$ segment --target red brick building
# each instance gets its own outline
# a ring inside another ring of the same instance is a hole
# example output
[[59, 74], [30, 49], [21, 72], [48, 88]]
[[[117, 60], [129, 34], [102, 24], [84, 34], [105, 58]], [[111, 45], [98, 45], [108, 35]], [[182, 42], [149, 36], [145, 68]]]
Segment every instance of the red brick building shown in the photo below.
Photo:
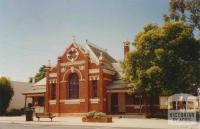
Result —
[[50, 112], [61, 114], [66, 113], [85, 113], [94, 110], [100, 112], [107, 112], [107, 97], [106, 88], [112, 83], [113, 79], [117, 73], [112, 64], [119, 63], [105, 51], [87, 42], [85, 46], [83, 47], [73, 42], [64, 52], [62, 56], [58, 57], [56, 66], [48, 69], [47, 74], [47, 83], [45, 101], [45, 111]]
[[[56, 66], [47, 68], [46, 81], [46, 90], [43, 96], [44, 104], [44, 111], [54, 113], [58, 115], [64, 115], [70, 113], [86, 113], [90, 111], [104, 112], [109, 114], [124, 113], [144, 113], [145, 108], [143, 96], [137, 94], [129, 95], [127, 88], [128, 84], [121, 80], [122, 74], [122, 70], [120, 66], [120, 63], [111, 56], [104, 50], [86, 41], [85, 46], [79, 46], [76, 42], [72, 42], [65, 50], [62, 55], [57, 58], [57, 62]], [[129, 51], [129, 43], [130, 42], [126, 41], [123, 43], [124, 55]], [[39, 99], [35, 94], [33, 106]], [[30, 91], [26, 96], [32, 96]]]

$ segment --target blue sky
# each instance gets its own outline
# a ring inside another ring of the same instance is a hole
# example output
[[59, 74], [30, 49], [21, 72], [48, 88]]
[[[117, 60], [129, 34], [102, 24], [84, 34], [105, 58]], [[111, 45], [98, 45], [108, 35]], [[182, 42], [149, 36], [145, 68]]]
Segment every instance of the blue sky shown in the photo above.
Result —
[[168, 0], [0, 0], [0, 71], [0, 75], [10, 77], [11, 80], [22, 81], [28, 81], [29, 77], [34, 75], [42, 64], [47, 64], [49, 59], [50, 59], [53, 65], [56, 61], [57, 57], [62, 54], [71, 41], [73, 35], [76, 35], [76, 41], [80, 44], [84, 44], [86, 39], [102, 48], [106, 48], [108, 52], [119, 60], [123, 58], [123, 49], [122, 42], [125, 40], [133, 41], [135, 35], [142, 30], [143, 24], [152, 23], [162, 24], [162, 15], [168, 11]]

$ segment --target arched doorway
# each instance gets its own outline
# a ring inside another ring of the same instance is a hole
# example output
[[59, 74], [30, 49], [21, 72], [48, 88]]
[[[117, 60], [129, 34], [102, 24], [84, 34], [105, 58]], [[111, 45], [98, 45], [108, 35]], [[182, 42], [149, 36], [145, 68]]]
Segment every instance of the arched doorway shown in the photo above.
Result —
[[78, 99], [79, 97], [79, 79], [77, 74], [76, 73], [72, 73], [69, 77], [69, 85], [68, 88], [69, 86], [68, 92], [69, 90], [69, 99]]

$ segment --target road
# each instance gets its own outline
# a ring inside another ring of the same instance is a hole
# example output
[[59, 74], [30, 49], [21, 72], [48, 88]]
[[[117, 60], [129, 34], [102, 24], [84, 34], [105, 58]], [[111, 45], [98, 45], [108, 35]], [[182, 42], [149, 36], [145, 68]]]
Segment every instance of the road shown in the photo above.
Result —
[[[34, 124], [36, 125], [32, 124], [23, 124], [7, 123], [0, 123], [0, 129], [135, 129], [133, 128], [123, 128], [119, 127], [121, 128], [113, 127], [100, 127], [84, 126], [66, 126], [50, 125], [40, 125]], [[139, 128], [134, 128], [137, 129]]]

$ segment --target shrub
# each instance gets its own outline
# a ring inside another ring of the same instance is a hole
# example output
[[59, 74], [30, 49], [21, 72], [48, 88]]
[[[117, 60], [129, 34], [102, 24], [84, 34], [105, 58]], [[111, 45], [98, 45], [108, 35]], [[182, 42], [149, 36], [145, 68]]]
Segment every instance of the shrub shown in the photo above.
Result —
[[0, 77], [0, 115], [2, 115], [6, 113], [6, 109], [8, 108], [9, 104], [14, 93], [13, 89], [11, 85], [10, 80], [5, 77]]
[[23, 110], [17, 109], [10, 109], [12, 110], [8, 112], [4, 115], [9, 116], [20, 116], [25, 112]]
[[101, 118], [106, 117], [106, 114], [101, 112], [97, 112], [96, 114], [95, 112], [94, 118]]
[[106, 117], [106, 114], [101, 112], [91, 111], [92, 112], [88, 112], [85, 116], [87, 118], [99, 118]]
[[199, 121], [200, 121], [200, 111], [196, 111], [196, 120]]
[[88, 112], [85, 116], [87, 118], [93, 118], [96, 112], [94, 111], [90, 111], [92, 112]]

